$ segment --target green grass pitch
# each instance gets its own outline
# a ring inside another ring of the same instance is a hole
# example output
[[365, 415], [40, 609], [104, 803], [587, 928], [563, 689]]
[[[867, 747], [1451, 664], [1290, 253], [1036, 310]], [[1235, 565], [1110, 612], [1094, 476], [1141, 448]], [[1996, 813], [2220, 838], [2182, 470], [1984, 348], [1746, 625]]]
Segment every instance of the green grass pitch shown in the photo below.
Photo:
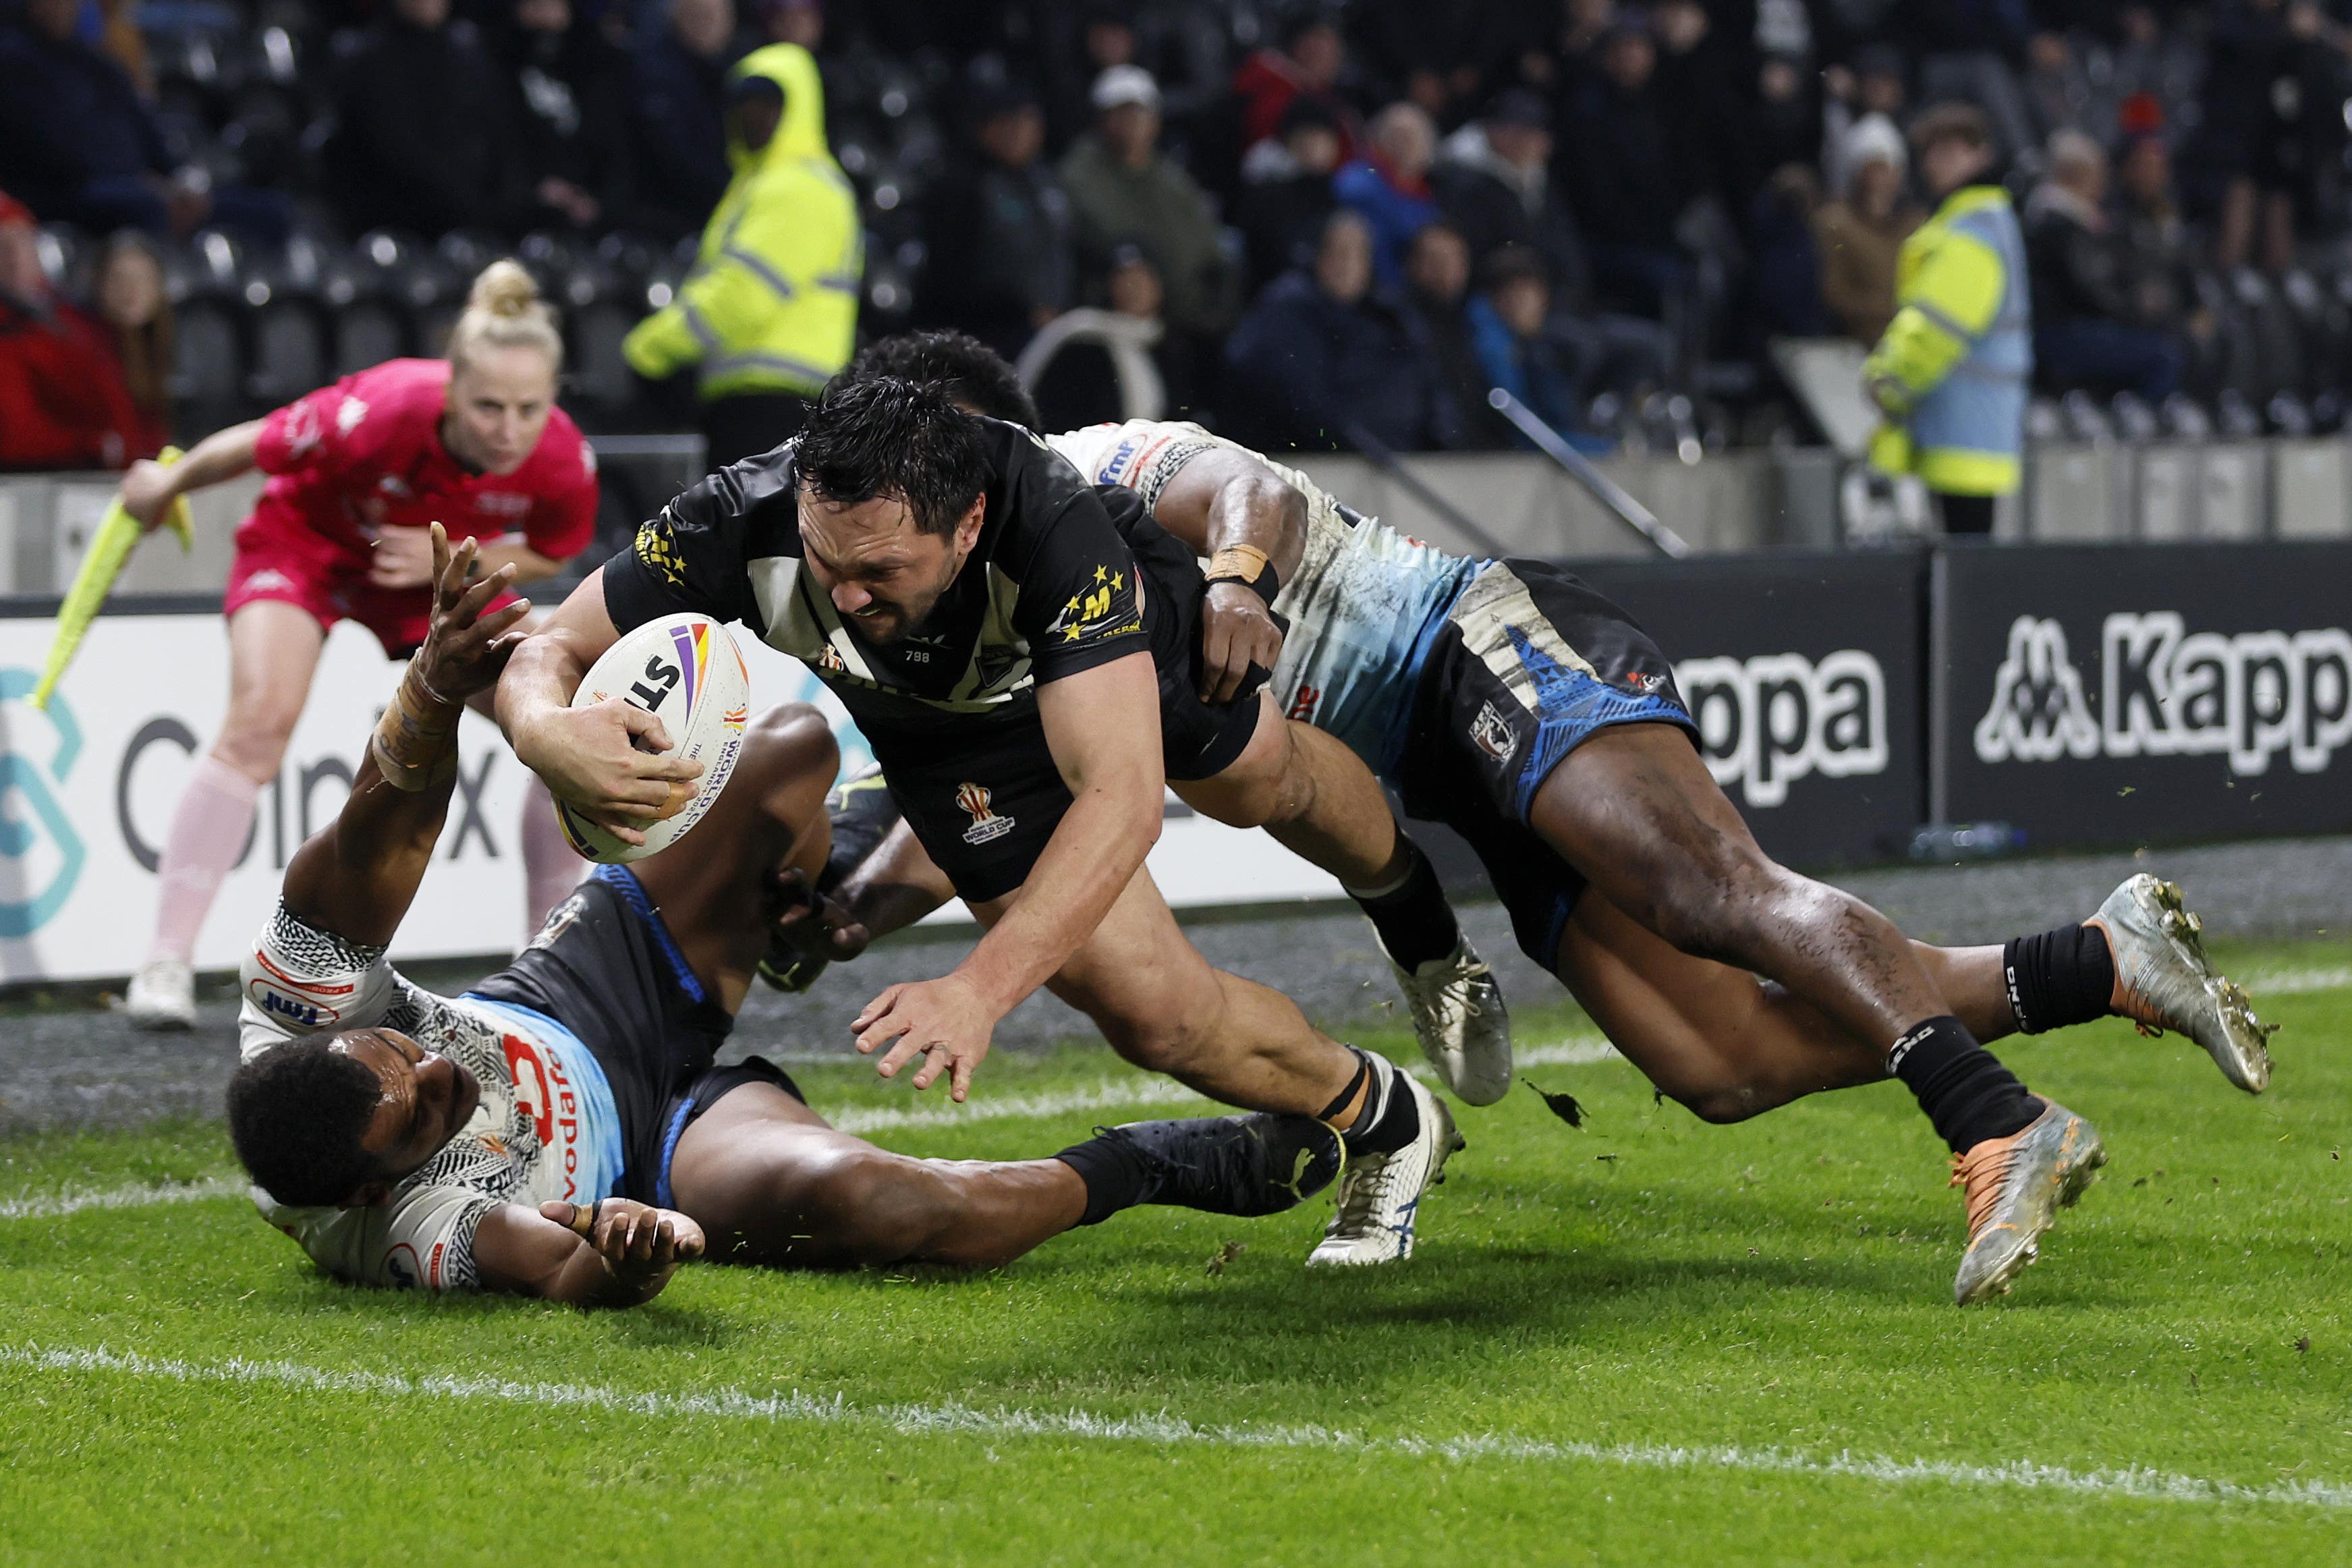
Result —
[[[2284, 1025], [2271, 1093], [2239, 1095], [2193, 1047], [2113, 1024], [2001, 1047], [2028, 1080], [2099, 1123], [2112, 1163], [2006, 1302], [1962, 1312], [1948, 1303], [1963, 1218], [1938, 1146], [1899, 1087], [1825, 1096], [1733, 1129], [1702, 1126], [1615, 1060], [1562, 1063], [1590, 1026], [1548, 998], [1518, 998], [1522, 1047], [1553, 1047], [1525, 1076], [1585, 1103], [1587, 1128], [1572, 1131], [1528, 1090], [1462, 1120], [1471, 1145], [1423, 1209], [1420, 1253], [1405, 1267], [1338, 1277], [1300, 1268], [1326, 1206], [1250, 1224], [1150, 1208], [1063, 1239], [987, 1277], [792, 1277], [696, 1268], [649, 1309], [602, 1317], [498, 1299], [437, 1300], [352, 1290], [322, 1279], [233, 1193], [155, 1203], [172, 1186], [227, 1176], [226, 1140], [214, 1126], [0, 1144], [0, 1563], [2316, 1563], [2352, 1560], [2352, 946], [2227, 950], [2232, 971], [2300, 979], [2262, 1008]], [[974, 1103], [1023, 1096], [1032, 1114], [886, 1127], [878, 1141], [927, 1155], [1032, 1156], [1145, 1109], [1066, 1107], [1138, 1076], [1096, 1048], [988, 1066]], [[813, 1100], [832, 1111], [906, 1107], [908, 1095], [846, 1064], [805, 1072]], [[59, 1198], [115, 1198], [59, 1216]]]

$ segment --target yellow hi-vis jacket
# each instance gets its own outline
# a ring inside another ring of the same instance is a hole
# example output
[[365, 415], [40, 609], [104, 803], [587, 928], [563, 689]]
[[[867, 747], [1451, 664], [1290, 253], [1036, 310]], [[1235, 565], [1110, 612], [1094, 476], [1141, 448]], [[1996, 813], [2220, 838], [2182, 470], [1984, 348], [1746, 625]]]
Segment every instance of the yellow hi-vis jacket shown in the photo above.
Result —
[[1995, 496], [2016, 491], [2032, 364], [2030, 289], [2021, 229], [2009, 195], [1998, 186], [1978, 185], [1956, 191], [1930, 219], [1905, 241], [1898, 257], [1896, 314], [1865, 363], [1864, 381], [1886, 419], [1871, 445], [1871, 462], [1888, 472], [1915, 472], [1932, 491], [1969, 496]]
[[637, 324], [624, 342], [625, 359], [640, 374], [657, 379], [698, 363], [698, 395], [705, 400], [739, 394], [784, 392], [814, 396], [852, 356], [864, 258], [863, 233], [856, 194], [830, 153], [824, 138], [821, 81], [814, 58], [798, 45], [778, 44], [757, 49], [735, 66], [730, 77], [763, 76], [779, 83], [784, 94], [782, 119], [767, 146], [754, 153], [730, 139], [729, 154], [736, 172], [706, 227], [697, 263], [671, 303]]

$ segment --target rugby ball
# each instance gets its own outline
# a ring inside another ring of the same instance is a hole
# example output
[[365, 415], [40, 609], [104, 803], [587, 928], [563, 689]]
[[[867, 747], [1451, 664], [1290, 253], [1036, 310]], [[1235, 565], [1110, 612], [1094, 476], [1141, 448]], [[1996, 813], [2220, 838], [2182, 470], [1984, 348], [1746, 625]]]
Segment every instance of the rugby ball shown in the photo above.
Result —
[[739, 755], [749, 714], [749, 676], [743, 660], [726, 627], [704, 616], [682, 614], [646, 624], [624, 635], [594, 663], [573, 695], [572, 708], [586, 708], [617, 698], [659, 717], [675, 746], [664, 756], [690, 758], [704, 764], [692, 795], [671, 816], [645, 826], [646, 844], [631, 846], [560, 801], [555, 809], [566, 839], [583, 857], [601, 863], [627, 863], [646, 858], [676, 842], [698, 823], [724, 788]]

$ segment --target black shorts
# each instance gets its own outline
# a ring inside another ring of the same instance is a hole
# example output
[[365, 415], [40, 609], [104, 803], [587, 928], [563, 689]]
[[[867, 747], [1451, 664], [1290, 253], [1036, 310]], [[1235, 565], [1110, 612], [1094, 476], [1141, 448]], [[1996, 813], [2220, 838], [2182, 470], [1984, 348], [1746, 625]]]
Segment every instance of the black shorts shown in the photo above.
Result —
[[1512, 559], [1486, 566], [1457, 598], [1424, 656], [1409, 735], [1394, 776], [1408, 815], [1452, 826], [1474, 847], [1507, 909], [1522, 951], [1549, 969], [1554, 963], [1561, 928], [1585, 884], [1582, 877], [1534, 833], [1528, 821], [1536, 793], [1561, 759], [1599, 731], [1624, 723], [1664, 722], [1699, 739], [1664, 655], [1628, 615], [1569, 573], [1539, 562]]
[[[968, 902], [1000, 898], [1022, 886], [1072, 801], [1047, 747], [1041, 722], [1034, 710], [1022, 720], [993, 723], [946, 742], [887, 746], [885, 737], [872, 737], [894, 800], [930, 857]], [[1181, 782], [1211, 777], [1231, 765], [1247, 745], [1260, 719], [1259, 679], [1230, 702], [1202, 700], [1200, 625], [1206, 584], [1192, 557], [1178, 544], [1171, 551], [1145, 545], [1136, 554], [1146, 583], [1146, 618], [1159, 685], [1164, 772], [1169, 780]]]
[[740, 1083], [767, 1082], [804, 1100], [788, 1074], [760, 1057], [719, 1067], [714, 1058], [732, 1028], [732, 1017], [700, 985], [635, 877], [622, 866], [601, 866], [553, 910], [539, 935], [507, 968], [472, 988], [473, 994], [538, 1011], [572, 1030], [593, 1055], [609, 1082], [621, 1122], [624, 1157], [622, 1196], [670, 1207], [669, 1161], [684, 1128]]

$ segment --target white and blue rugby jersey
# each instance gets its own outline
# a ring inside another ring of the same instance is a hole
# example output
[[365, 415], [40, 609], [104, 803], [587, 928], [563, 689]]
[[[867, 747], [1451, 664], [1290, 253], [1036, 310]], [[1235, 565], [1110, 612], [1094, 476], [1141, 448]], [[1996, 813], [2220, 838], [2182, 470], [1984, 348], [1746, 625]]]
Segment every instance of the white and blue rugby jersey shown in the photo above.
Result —
[[279, 1205], [257, 1185], [252, 1195], [266, 1219], [297, 1241], [322, 1269], [356, 1284], [441, 1290], [479, 1289], [472, 1246], [482, 1216], [504, 1202], [532, 1208], [544, 1200], [590, 1202], [619, 1192], [624, 1165], [621, 1122], [606, 1075], [586, 1046], [562, 1024], [529, 1009], [477, 996], [444, 997], [414, 986], [393, 969], [381, 948], [353, 943], [300, 921], [279, 905], [243, 966], [240, 1046], [245, 1059], [308, 1034], [380, 1026], [398, 1031], [470, 1070], [480, 1085], [480, 1103], [465, 1127], [380, 1205], [357, 1209]]
[[1423, 656], [1451, 605], [1486, 563], [1437, 550], [1348, 508], [1303, 474], [1189, 423], [1135, 420], [1051, 436], [1045, 441], [1093, 483], [1122, 485], [1139, 493], [1149, 510], [1186, 461], [1219, 446], [1256, 457], [1303, 494], [1307, 503], [1307, 532], [1300, 564], [1281, 585], [1274, 608], [1291, 623], [1270, 685], [1286, 714], [1340, 738], [1379, 773], [1391, 771], [1404, 740]]

